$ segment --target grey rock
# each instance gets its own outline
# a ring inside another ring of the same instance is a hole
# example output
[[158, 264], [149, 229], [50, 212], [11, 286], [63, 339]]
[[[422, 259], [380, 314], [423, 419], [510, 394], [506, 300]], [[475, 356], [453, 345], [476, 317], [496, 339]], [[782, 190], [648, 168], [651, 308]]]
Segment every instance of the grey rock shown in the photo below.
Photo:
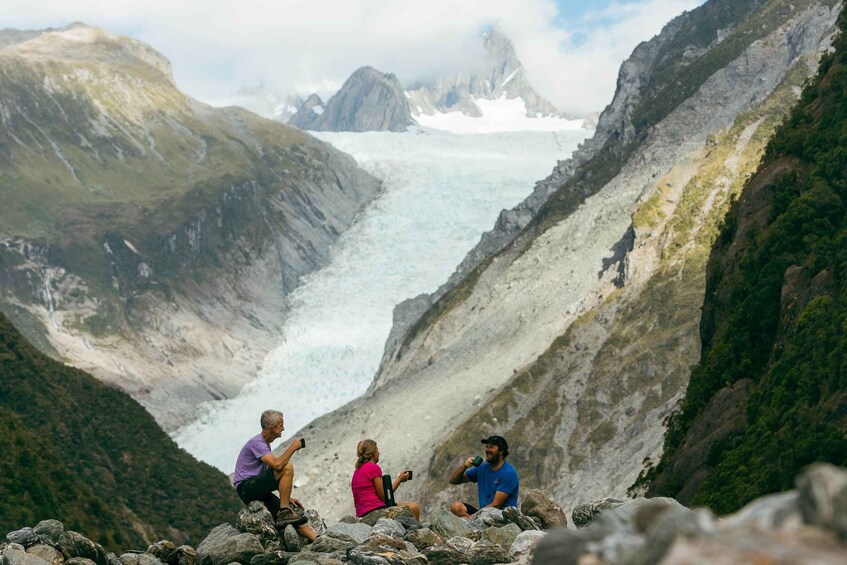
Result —
[[539, 520], [543, 529], [550, 529], [556, 527], [567, 527], [567, 517], [565, 513], [559, 505], [542, 491], [534, 488], [527, 493], [521, 505], [521, 511], [524, 515], [535, 518]]
[[178, 558], [177, 551], [177, 547], [174, 542], [167, 540], [161, 540], [149, 546], [145, 552], [157, 558], [162, 562], [171, 565], [176, 565]]
[[7, 540], [12, 543], [16, 543], [22, 545], [25, 549], [39, 542], [39, 534], [32, 528], [26, 527], [21, 529], [9, 532], [6, 536]]
[[502, 509], [494, 508], [482, 508], [471, 517], [470, 521], [472, 524], [480, 529], [487, 527], [495, 527], [504, 525], [508, 522], [503, 515]]
[[316, 510], [310, 508], [305, 510], [305, 515], [308, 520], [308, 525], [314, 530], [317, 535], [321, 535], [326, 532], [327, 527], [325, 522]]
[[49, 565], [49, 562], [39, 556], [27, 553], [20, 544], [16, 544], [16, 546], [10, 546], [3, 552], [2, 565]]
[[377, 534], [372, 536], [364, 543], [350, 550], [347, 555], [350, 561], [357, 565], [395, 564], [399, 565], [404, 564], [414, 565], [427, 563], [426, 559], [420, 555], [412, 544], [387, 536]]
[[[492, 543], [499, 546], [508, 551], [514, 542], [518, 535], [523, 531], [515, 524], [510, 523], [504, 526], [488, 528], [481, 532], [480, 541]], [[536, 530], [527, 530], [531, 532]]]
[[410, 531], [424, 527], [422, 523], [413, 517], [408, 516], [404, 515], [399, 515], [391, 518], [402, 525], [406, 531]]
[[393, 74], [381, 72], [371, 67], [363, 67], [356, 70], [347, 80], [339, 91], [329, 99], [326, 105], [317, 111], [319, 101], [310, 97], [301, 109], [291, 117], [289, 123], [303, 129], [315, 131], [352, 131], [356, 132], [373, 131], [404, 131], [413, 123], [409, 106], [402, 86]]
[[182, 545], [177, 548], [176, 555], [176, 565], [195, 565], [196, 559], [196, 550], [192, 546], [186, 545]]
[[321, 554], [301, 553], [288, 562], [292, 565], [296, 563], [301, 564], [328, 565], [344, 565], [345, 554], [341, 553]]
[[67, 560], [76, 557], [80, 557], [93, 560], [97, 565], [109, 565], [104, 548], [100, 545], [88, 539], [81, 534], [73, 531], [65, 531], [59, 537], [57, 541], [57, 545]]
[[94, 561], [90, 559], [82, 557], [74, 557], [65, 561], [65, 565], [95, 565]]
[[429, 528], [422, 528], [408, 533], [405, 539], [416, 547], [419, 551], [436, 545], [440, 545], [444, 543], [444, 539]]
[[360, 544], [367, 540], [371, 533], [372, 527], [362, 523], [342, 523], [333, 524], [333, 525], [327, 528], [326, 532], [331, 533], [339, 533], [350, 537], [358, 544]]
[[448, 511], [441, 511], [434, 513], [430, 520], [430, 528], [444, 539], [449, 539], [457, 536], [461, 536], [473, 530], [473, 529], [467, 520], [458, 517]]
[[370, 513], [359, 521], [373, 527], [380, 518], [386, 518], [397, 519], [401, 517], [414, 518], [410, 510], [404, 506], [395, 506], [370, 512]]
[[794, 490], [788, 492], [765, 496], [753, 501], [737, 512], [723, 519], [723, 524], [738, 529], [752, 529], [763, 531], [787, 528], [803, 523], [799, 502], [799, 493]]
[[284, 529], [282, 533], [282, 537], [284, 548], [287, 552], [298, 552], [302, 549], [300, 537], [295, 528], [289, 524]]
[[236, 526], [239, 531], [252, 534], [258, 537], [265, 551], [275, 551], [280, 549], [278, 533], [271, 513], [261, 501], [253, 501], [249, 504], [240, 510], [237, 517]]
[[509, 554], [512, 559], [516, 561], [531, 556], [535, 548], [541, 540], [548, 534], [544, 531], [528, 530], [518, 534], [509, 549]]
[[149, 553], [127, 552], [119, 556], [118, 559], [122, 565], [162, 565], [163, 562], [157, 557]]
[[496, 544], [486, 541], [480, 541], [471, 548], [469, 561], [471, 565], [491, 565], [499, 563], [507, 563], [512, 561], [506, 549]]
[[799, 494], [799, 506], [803, 517], [806, 523], [818, 526], [836, 533], [843, 538], [847, 538], [847, 473], [842, 469], [830, 464], [816, 464], [807, 468], [800, 476], [797, 481], [797, 487]]
[[475, 542], [464, 536], [457, 536], [447, 540], [446, 544], [449, 546], [466, 555], [469, 555], [470, 551], [473, 546]]
[[40, 536], [46, 541], [52, 544], [56, 544], [58, 542], [59, 538], [64, 531], [64, 526], [62, 522], [52, 519], [40, 521], [33, 529]]
[[199, 545], [196, 550], [196, 562], [200, 565], [226, 565], [232, 562], [249, 563], [253, 556], [262, 554], [264, 551], [258, 538], [252, 534], [240, 532], [229, 524], [221, 524], [213, 529]]
[[380, 518], [373, 527], [372, 530], [371, 536], [378, 535], [382, 535], [397, 539], [403, 539], [406, 533], [405, 528], [398, 522], [389, 518]]
[[443, 565], [459, 565], [468, 562], [468, 556], [451, 546], [446, 544], [429, 547], [422, 553], [427, 559], [429, 563], [435, 563]]
[[586, 526], [599, 516], [602, 512], [611, 508], [615, 508], [623, 504], [623, 500], [612, 498], [607, 498], [602, 500], [590, 502], [576, 506], [572, 512], [572, 519], [573, 523], [576, 527], [581, 528]]
[[291, 559], [301, 554], [282, 551], [274, 551], [255, 556], [250, 560], [250, 565], [287, 565]]
[[318, 537], [309, 547], [309, 552], [324, 553], [330, 553], [338, 551], [345, 551], [357, 545], [356, 541], [351, 537], [341, 533], [331, 532], [327, 532], [323, 535]]
[[35, 555], [43, 559], [52, 565], [60, 565], [64, 562], [64, 558], [60, 552], [52, 546], [44, 544], [36, 544], [26, 549], [26, 552], [31, 555]]
[[538, 530], [542, 529], [540, 523], [534, 518], [525, 515], [516, 507], [508, 507], [503, 510], [503, 515], [506, 520], [519, 526], [521, 530]]

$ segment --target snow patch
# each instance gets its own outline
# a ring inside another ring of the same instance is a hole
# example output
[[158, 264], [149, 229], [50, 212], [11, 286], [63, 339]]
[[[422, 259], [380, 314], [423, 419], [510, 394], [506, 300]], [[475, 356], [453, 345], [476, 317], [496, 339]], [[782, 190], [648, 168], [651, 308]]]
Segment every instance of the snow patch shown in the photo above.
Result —
[[483, 134], [501, 132], [534, 131], [539, 132], [583, 130], [584, 119], [570, 119], [551, 117], [528, 117], [525, 102], [522, 98], [507, 99], [505, 94], [496, 100], [474, 99], [474, 103], [479, 107], [483, 115], [477, 118], [465, 115], [460, 112], [437, 112], [432, 115], [421, 115], [414, 117], [419, 125], [456, 134]]

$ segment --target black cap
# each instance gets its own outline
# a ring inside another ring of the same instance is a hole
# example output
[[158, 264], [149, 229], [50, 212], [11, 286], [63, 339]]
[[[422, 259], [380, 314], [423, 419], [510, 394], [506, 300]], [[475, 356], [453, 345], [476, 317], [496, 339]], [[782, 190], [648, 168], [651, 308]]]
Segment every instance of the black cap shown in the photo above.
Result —
[[481, 440], [481, 443], [494, 445], [498, 447], [503, 454], [508, 454], [508, 445], [506, 441], [502, 436], [493, 435]]

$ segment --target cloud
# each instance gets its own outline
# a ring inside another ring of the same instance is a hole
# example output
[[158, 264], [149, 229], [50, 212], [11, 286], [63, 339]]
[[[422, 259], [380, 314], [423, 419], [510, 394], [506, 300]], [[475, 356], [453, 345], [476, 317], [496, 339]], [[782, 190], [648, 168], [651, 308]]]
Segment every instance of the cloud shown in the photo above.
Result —
[[324, 96], [341, 84], [354, 69], [367, 64], [397, 75], [404, 84], [459, 68], [481, 57], [480, 32], [493, 24], [502, 28], [513, 40], [537, 90], [561, 108], [578, 113], [602, 109], [612, 98], [619, 65], [639, 42], [650, 38], [674, 15], [698, 5], [703, 0], [645, 0], [607, 3], [605, 8], [588, 11], [576, 21], [563, 18], [556, 3], [550, 0], [356, 0], [29, 0], [0, 0], [0, 27], [28, 28], [59, 27], [78, 20], [145, 41], [171, 59], [178, 85], [193, 96], [209, 101], [231, 96], [241, 87], [262, 83], [279, 90], [319, 91]]

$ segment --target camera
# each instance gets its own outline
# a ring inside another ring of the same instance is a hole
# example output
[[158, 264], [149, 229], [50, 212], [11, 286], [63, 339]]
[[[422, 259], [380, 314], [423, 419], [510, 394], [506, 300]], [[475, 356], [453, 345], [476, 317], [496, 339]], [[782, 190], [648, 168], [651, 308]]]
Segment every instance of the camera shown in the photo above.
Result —
[[482, 464], [483, 460], [484, 459], [480, 456], [477, 456], [473, 459], [472, 464], [475, 467], [477, 467]]
[[412, 480], [413, 476], [413, 471], [409, 470], [407, 470], [408, 476], [408, 480]]
[[301, 449], [306, 447], [306, 442], [305, 438], [300, 438], [301, 445]]

